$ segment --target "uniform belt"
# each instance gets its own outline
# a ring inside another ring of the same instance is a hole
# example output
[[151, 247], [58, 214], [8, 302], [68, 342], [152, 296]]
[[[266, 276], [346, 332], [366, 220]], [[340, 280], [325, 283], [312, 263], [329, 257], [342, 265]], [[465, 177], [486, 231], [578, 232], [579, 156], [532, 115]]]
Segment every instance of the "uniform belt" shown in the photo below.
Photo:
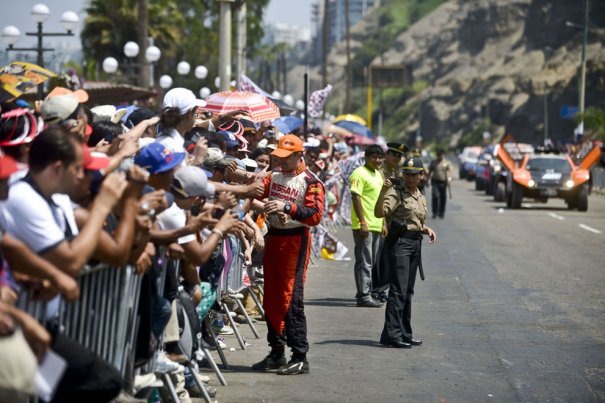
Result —
[[401, 232], [399, 236], [404, 238], [416, 240], [421, 240], [422, 238], [422, 233], [418, 231], [411, 231], [403, 230], [405, 231]]

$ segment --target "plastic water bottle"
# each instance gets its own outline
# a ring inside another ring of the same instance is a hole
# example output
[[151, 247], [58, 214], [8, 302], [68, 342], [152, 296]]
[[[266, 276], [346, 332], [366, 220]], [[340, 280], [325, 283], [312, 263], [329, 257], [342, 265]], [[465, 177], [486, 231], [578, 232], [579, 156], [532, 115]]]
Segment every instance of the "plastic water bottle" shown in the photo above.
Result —
[[239, 203], [232, 209], [232, 212], [238, 213], [237, 214], [240, 221], [243, 220], [246, 214], [245, 210], [244, 209], [244, 201], [245, 200], [241, 199], [237, 202]]

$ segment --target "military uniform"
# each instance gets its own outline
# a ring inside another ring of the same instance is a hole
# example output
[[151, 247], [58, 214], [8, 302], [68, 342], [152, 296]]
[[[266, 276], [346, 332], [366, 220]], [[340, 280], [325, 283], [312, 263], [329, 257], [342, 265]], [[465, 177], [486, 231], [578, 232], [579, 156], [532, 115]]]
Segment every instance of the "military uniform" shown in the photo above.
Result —
[[[422, 233], [428, 212], [427, 203], [425, 198], [418, 188], [410, 189], [405, 186], [400, 188], [394, 187], [390, 188], [384, 196], [383, 211], [389, 223], [389, 235], [385, 242], [385, 254], [381, 264], [385, 264], [389, 280], [389, 292], [385, 314], [385, 323], [380, 340], [380, 344], [402, 348], [408, 348], [422, 343], [418, 340], [414, 340], [411, 325], [411, 299], [414, 293], [414, 288], [417, 271], [422, 270], [421, 253]], [[403, 173], [423, 173], [422, 161], [418, 158], [411, 158], [404, 163]]]
[[[392, 168], [388, 168], [386, 163], [384, 163], [382, 168], [382, 172], [385, 179], [392, 177], [402, 177], [401, 164], [398, 164]], [[404, 154], [408, 149], [404, 144], [393, 142], [389, 142], [387, 145], [387, 153], [392, 152], [401, 155], [403, 158]]]
[[439, 217], [444, 218], [446, 203], [447, 197], [446, 199], [447, 185], [448, 181], [451, 175], [451, 169], [449, 161], [444, 158], [440, 161], [436, 159], [432, 161], [429, 168], [432, 188], [432, 210], [433, 218]]

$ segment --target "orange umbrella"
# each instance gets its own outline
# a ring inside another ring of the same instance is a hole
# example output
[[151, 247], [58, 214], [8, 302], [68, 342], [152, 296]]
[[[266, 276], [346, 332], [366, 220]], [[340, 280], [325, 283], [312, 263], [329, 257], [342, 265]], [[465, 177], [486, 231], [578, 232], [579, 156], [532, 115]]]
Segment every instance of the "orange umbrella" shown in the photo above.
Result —
[[206, 100], [207, 105], [200, 109], [217, 114], [222, 114], [238, 110], [242, 110], [247, 112], [248, 116], [247, 118], [255, 122], [260, 122], [281, 117], [280, 116], [279, 108], [267, 98], [257, 93], [245, 91], [225, 91], [216, 93], [210, 95]]
[[357, 115], [353, 114], [344, 114], [337, 116], [334, 120], [334, 122], [337, 122], [345, 120], [346, 121], [350, 121], [358, 123], [362, 125], [367, 126], [367, 122], [361, 117]]

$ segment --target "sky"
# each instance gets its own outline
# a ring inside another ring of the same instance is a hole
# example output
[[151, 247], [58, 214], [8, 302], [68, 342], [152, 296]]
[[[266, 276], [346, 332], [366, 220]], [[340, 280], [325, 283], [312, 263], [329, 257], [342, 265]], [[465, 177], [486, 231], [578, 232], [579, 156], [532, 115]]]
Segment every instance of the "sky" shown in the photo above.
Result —
[[302, 28], [310, 29], [311, 25], [311, 5], [314, 0], [271, 0], [268, 6], [265, 16], [266, 22], [273, 23], [282, 22], [291, 25], [296, 25]]

